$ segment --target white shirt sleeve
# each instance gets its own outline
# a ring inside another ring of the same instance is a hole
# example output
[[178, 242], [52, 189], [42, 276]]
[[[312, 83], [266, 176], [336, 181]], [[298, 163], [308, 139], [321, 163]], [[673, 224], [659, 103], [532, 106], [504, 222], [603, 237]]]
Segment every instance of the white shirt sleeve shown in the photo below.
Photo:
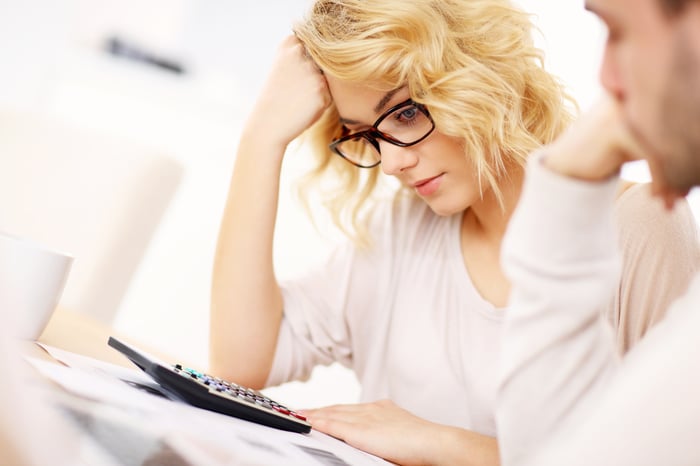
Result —
[[323, 265], [314, 269], [301, 278], [287, 281], [281, 284], [284, 306], [284, 314], [280, 329], [274, 361], [267, 382], [268, 387], [292, 380], [307, 380], [316, 365], [327, 365], [337, 360], [348, 367], [352, 358], [351, 338], [344, 314], [351, 291], [353, 280], [353, 265], [356, 254], [352, 246], [345, 245], [338, 248]]
[[617, 179], [588, 184], [551, 173], [541, 164], [541, 155], [531, 157], [521, 200], [510, 224], [503, 246], [503, 264], [512, 285], [511, 303], [503, 336], [502, 374], [497, 413], [501, 459], [504, 465], [617, 465], [700, 464], [700, 444], [696, 441], [700, 427], [700, 338], [700, 313], [694, 311], [700, 304], [700, 281], [692, 282], [687, 295], [675, 303], [668, 316], [620, 361], [609, 326], [604, 323], [601, 310], [618, 280], [619, 266], [613, 217]]

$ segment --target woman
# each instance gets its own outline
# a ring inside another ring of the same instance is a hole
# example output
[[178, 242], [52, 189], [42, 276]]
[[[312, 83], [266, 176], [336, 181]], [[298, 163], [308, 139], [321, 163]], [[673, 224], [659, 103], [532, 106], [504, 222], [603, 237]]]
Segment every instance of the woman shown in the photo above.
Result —
[[[221, 228], [213, 278], [211, 329], [211, 372], [255, 388], [307, 377], [314, 366], [339, 361], [354, 370], [362, 385], [362, 401], [392, 400], [307, 411], [314, 427], [398, 463], [498, 463], [497, 432], [493, 417], [502, 321], [510, 289], [499, 264], [501, 238], [519, 195], [527, 153], [553, 140], [573, 120], [561, 85], [542, 68], [541, 53], [532, 45], [530, 18], [505, 0], [316, 0], [307, 18], [280, 47], [279, 55], [242, 134]], [[619, 289], [607, 309], [624, 349], [638, 339], [684, 288], [698, 261], [694, 227], [687, 207], [668, 219], [650, 199], [644, 186], [626, 189], [617, 202], [625, 262]], [[287, 145], [307, 129], [319, 163], [308, 179], [324, 185], [326, 203], [336, 223], [354, 240], [335, 252], [323, 267], [296, 281], [277, 283], [272, 258], [280, 170]], [[634, 275], [640, 261], [654, 264], [656, 302], [639, 298], [650, 291], [650, 277]], [[374, 197], [384, 174], [400, 182], [390, 203]], [[645, 312], [628, 316], [627, 308]]]

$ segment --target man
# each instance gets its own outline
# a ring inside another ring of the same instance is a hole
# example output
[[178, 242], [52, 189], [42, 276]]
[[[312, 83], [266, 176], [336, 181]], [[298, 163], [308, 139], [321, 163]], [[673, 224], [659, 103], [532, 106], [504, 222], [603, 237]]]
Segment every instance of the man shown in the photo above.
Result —
[[600, 79], [610, 95], [559, 139], [532, 157], [519, 206], [514, 215], [503, 248], [503, 262], [512, 284], [511, 303], [504, 338], [503, 369], [498, 418], [502, 460], [505, 465], [655, 465], [700, 465], [700, 276], [692, 281], [685, 296], [673, 303], [665, 319], [622, 359], [617, 355], [609, 329], [599, 314], [599, 306], [610, 297], [618, 268], [612, 213], [619, 169], [628, 160], [643, 158], [649, 162], [653, 191], [669, 206], [700, 182], [700, 0], [588, 0], [585, 7], [599, 16], [610, 29]]

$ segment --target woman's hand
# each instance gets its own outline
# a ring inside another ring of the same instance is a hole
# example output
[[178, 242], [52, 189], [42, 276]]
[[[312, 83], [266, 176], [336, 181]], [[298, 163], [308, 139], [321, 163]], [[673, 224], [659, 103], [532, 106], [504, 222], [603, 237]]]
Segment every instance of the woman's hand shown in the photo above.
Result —
[[279, 46], [277, 56], [246, 125], [246, 132], [253, 132], [262, 143], [276, 145], [283, 148], [317, 120], [331, 101], [330, 95], [324, 75], [314, 62], [308, 56], [303, 45], [294, 35], [290, 35]]
[[340, 439], [355, 447], [398, 464], [405, 465], [448, 464], [453, 465], [498, 465], [497, 443], [495, 439], [457, 428], [436, 424], [417, 417], [387, 399], [371, 403], [332, 406], [318, 409], [301, 411], [316, 430], [323, 432]]

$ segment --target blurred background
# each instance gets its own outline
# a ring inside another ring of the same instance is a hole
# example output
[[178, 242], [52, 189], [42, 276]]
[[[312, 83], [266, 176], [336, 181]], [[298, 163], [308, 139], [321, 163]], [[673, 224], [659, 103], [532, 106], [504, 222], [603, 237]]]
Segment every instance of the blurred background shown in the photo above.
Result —
[[[94, 316], [132, 337], [202, 368], [207, 365], [209, 289], [217, 232], [241, 126], [264, 79], [279, 42], [310, 4], [306, 0], [75, 0], [0, 0], [0, 215], [0, 230], [27, 236], [72, 253], [76, 259], [60, 305]], [[546, 53], [546, 67], [562, 78], [585, 110], [600, 93], [597, 77], [604, 32], [597, 20], [583, 9], [583, 1], [522, 0], [518, 3], [532, 14], [543, 35], [535, 37]], [[316, 231], [292, 195], [291, 185], [309, 164], [303, 148], [285, 159], [274, 260], [280, 277], [293, 276], [324, 257], [340, 236], [321, 220]], [[290, 383], [271, 393], [292, 406], [308, 407], [353, 400], [359, 390], [353, 375], [341, 367], [319, 368], [309, 384]], [[645, 178], [643, 167], [629, 177]]]

